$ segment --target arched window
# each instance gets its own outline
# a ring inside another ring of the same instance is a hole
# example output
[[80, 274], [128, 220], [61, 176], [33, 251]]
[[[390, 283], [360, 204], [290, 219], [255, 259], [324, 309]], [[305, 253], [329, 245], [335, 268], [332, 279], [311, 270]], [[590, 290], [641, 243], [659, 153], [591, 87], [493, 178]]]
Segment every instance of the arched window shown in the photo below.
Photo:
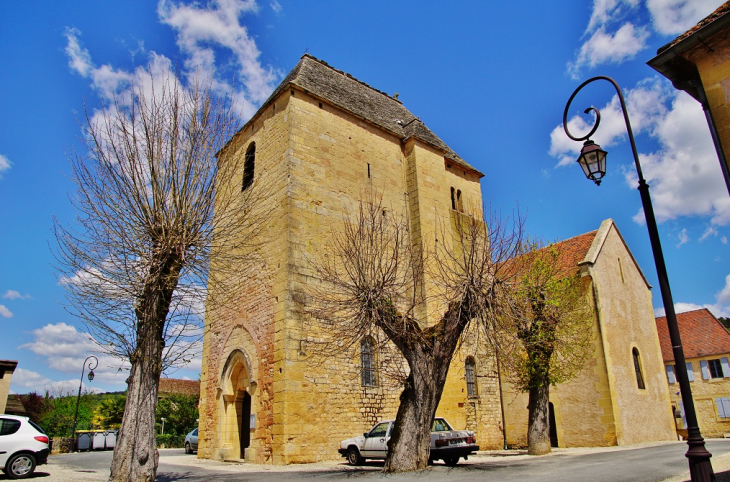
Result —
[[364, 337], [361, 342], [361, 384], [364, 386], [376, 386], [375, 344], [371, 337]]
[[465, 373], [467, 389], [467, 393], [468, 397], [473, 397], [477, 396], [477, 389], [475, 381], [475, 362], [472, 357], [468, 357], [465, 363]]
[[632, 350], [634, 367], [635, 367], [635, 372], [637, 383], [639, 389], [645, 389], [645, 384], [643, 378], [639, 353], [638, 349], [635, 346]]
[[253, 183], [254, 177], [255, 158], [255, 154], [256, 148], [255, 143], [251, 143], [249, 147], [247, 148], [244, 159], [244, 171], [243, 176], [242, 191], [246, 189]]
[[455, 188], [453, 187], [451, 187], [451, 202], [452, 210], [456, 210], [456, 199]]
[[463, 206], [462, 202], [461, 191], [459, 190], [457, 190], [456, 201], [456, 210], [460, 212], [463, 212]]

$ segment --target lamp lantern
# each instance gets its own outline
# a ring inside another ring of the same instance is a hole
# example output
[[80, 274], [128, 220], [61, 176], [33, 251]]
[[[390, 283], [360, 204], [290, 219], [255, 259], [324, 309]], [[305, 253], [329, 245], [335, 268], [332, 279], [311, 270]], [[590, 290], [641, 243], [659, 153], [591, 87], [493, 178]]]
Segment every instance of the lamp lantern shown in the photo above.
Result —
[[93, 381], [95, 375], [93, 370], [88, 373], [88, 379], [89, 381]]
[[577, 161], [580, 165], [588, 179], [592, 180], [599, 186], [602, 178], [605, 174], [606, 170], [606, 158], [607, 152], [601, 149], [600, 145], [594, 143], [592, 140], [588, 139], [584, 144], [579, 157]]

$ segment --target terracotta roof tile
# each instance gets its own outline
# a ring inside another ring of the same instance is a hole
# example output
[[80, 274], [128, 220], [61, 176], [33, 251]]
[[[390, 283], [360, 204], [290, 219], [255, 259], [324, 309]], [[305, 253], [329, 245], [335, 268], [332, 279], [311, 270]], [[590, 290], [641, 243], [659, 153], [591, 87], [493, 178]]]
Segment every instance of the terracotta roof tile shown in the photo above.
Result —
[[[718, 320], [706, 309], [701, 309], [693, 311], [677, 314], [677, 319], [685, 358], [693, 358], [730, 353], [730, 334]], [[667, 324], [666, 317], [657, 317], [656, 322], [664, 362], [674, 361], [674, 357]]]
[[579, 269], [578, 264], [585, 259], [588, 252], [591, 247], [597, 233], [597, 230], [585, 234], [579, 235], [557, 243], [554, 246], [559, 250], [560, 256], [559, 261], [561, 265], [561, 270], [566, 274], [575, 274]]
[[672, 41], [659, 49], [657, 53], [661, 53], [681, 42], [703, 28], [712, 23], [729, 12], [730, 12], [730, 1], [728, 1], [702, 20], [696, 25], [677, 37]]

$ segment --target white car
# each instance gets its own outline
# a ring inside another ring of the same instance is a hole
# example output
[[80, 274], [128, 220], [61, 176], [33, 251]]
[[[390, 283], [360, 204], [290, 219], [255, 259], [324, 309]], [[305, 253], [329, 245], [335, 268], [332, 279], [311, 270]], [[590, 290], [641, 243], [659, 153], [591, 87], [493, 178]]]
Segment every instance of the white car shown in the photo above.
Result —
[[[466, 461], [467, 457], [479, 450], [474, 432], [468, 431], [454, 431], [444, 418], [435, 418], [432, 427], [429, 460], [443, 460], [446, 465], [451, 466], [456, 465], [462, 456]], [[360, 465], [367, 459], [386, 459], [388, 447], [387, 443], [391, 436], [394, 421], [390, 420], [378, 423], [369, 431], [360, 436], [341, 441], [338, 451], [352, 465]]]
[[186, 454], [191, 454], [195, 451], [196, 452], [198, 448], [198, 427], [186, 435], [184, 446]]
[[27, 417], [1, 414], [0, 419], [0, 466], [4, 471], [6, 476], [11, 479], [18, 479], [30, 476], [38, 465], [46, 464], [49, 451], [48, 443], [49, 439], [42, 429]]

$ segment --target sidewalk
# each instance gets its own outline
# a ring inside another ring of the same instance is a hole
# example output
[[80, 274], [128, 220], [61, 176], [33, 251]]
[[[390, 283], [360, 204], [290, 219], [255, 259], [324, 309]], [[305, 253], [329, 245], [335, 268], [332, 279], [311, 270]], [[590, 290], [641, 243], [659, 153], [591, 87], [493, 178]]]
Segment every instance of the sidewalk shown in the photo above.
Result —
[[[169, 471], [171, 467], [181, 467], [242, 475], [249, 473], [292, 474], [303, 472], [327, 474], [334, 478], [341, 474], [343, 479], [352, 477], [356, 473], [370, 472], [377, 473], [382, 469], [382, 464], [375, 463], [354, 467], [345, 464], [345, 459], [307, 464], [299, 464], [284, 466], [244, 463], [234, 463], [205, 459], [199, 459], [195, 456], [180, 456], [180, 449], [160, 449], [160, 474]], [[62, 463], [60, 457], [72, 457], [72, 454], [50, 457], [48, 465], [40, 466], [37, 470], [37, 475], [45, 473], [51, 476], [42, 478], [50, 482], [106, 481], [109, 474], [109, 470], [91, 470], [68, 466]], [[633, 446], [581, 448], [558, 448], [545, 457], [625, 451], [676, 443], [677, 442], [663, 442], [632, 445]], [[515, 462], [535, 458], [526, 454], [526, 450], [498, 450], [494, 451], [480, 451], [477, 455], [470, 457], [469, 462], [486, 462], [492, 459], [508, 459]], [[730, 482], [730, 453], [712, 457], [713, 468], [718, 482]], [[683, 473], [660, 482], [683, 482], [689, 480], [689, 470]]]

